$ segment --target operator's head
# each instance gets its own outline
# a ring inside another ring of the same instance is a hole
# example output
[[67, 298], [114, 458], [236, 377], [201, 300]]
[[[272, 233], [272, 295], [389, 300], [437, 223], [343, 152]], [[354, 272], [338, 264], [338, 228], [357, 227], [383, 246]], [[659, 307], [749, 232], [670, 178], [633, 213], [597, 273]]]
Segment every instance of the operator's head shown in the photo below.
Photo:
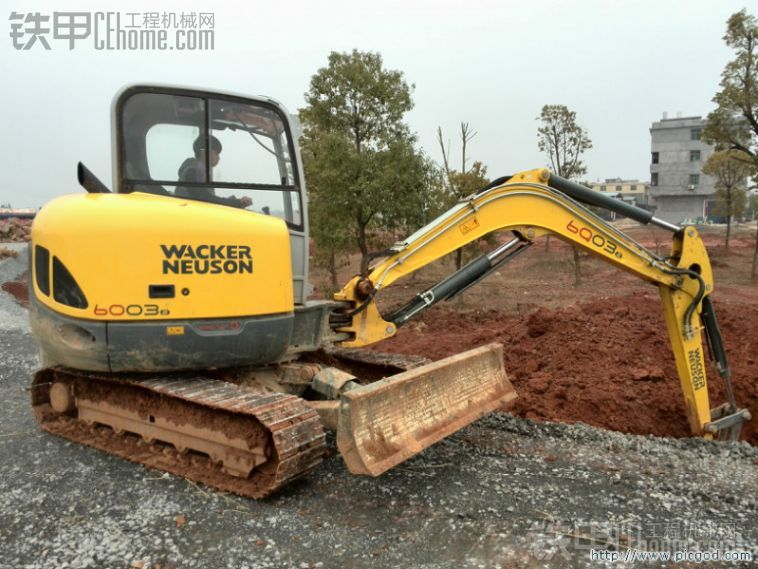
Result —
[[[215, 137], [211, 135], [210, 140], [211, 151], [210, 160], [211, 167], [215, 167], [218, 163], [220, 159], [220, 154], [222, 150], [222, 143]], [[201, 160], [205, 160], [206, 142], [206, 136], [201, 135], [194, 141], [193, 146], [195, 157]]]

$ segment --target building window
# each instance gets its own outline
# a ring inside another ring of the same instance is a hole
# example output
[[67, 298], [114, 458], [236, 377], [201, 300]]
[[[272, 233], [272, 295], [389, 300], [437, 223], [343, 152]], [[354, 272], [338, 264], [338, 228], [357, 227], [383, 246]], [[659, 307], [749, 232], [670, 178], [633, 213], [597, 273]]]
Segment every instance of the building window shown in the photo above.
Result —
[[658, 186], [659, 180], [659, 176], [657, 172], [651, 174], [651, 186]]
[[652, 152], [652, 164], [658, 164], [659, 162], [659, 152]]
[[690, 174], [689, 177], [689, 185], [691, 186], [695, 186], [699, 185], [699, 174]]
[[637, 185], [630, 185], [630, 192], [636, 192], [637, 190]]
[[693, 150], [691, 151], [690, 152], [690, 162], [699, 162], [701, 159], [701, 151], [699, 150]]
[[691, 136], [691, 140], [696, 141], [696, 140], [700, 140], [702, 135], [702, 128], [692, 128], [690, 132]]
[[616, 187], [616, 191], [619, 192], [623, 191], [622, 190], [622, 186], [618, 185]]
[[600, 191], [603, 192], [607, 191], [607, 189], [605, 185], [601, 185], [600, 187]]

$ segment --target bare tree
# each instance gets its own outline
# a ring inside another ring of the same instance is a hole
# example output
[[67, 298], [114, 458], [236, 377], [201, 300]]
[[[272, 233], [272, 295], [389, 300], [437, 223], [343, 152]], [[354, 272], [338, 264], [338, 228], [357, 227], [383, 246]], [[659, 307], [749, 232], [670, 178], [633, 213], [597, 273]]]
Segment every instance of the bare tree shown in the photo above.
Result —
[[[479, 133], [471, 131], [469, 123], [461, 122], [460, 127], [461, 153], [462, 153], [460, 174], [466, 174], [467, 170], [467, 144]], [[443, 168], [445, 172], [448, 183], [453, 193], [457, 193], [455, 186], [451, 178], [452, 171], [450, 167], [450, 140], [445, 144], [441, 127], [438, 127], [438, 138], [443, 158]], [[456, 197], [463, 197], [465, 196], [456, 195]]]
[[[449, 191], [452, 197], [457, 200], [467, 196], [485, 186], [488, 182], [485, 176], [487, 169], [479, 162], [475, 162], [471, 169], [467, 169], [468, 158], [467, 153], [468, 143], [479, 133], [471, 130], [469, 123], [461, 121], [460, 126], [461, 156], [461, 168], [459, 172], [450, 168], [450, 140], [445, 145], [442, 129], [438, 127], [438, 138], [443, 158], [443, 167]], [[459, 248], [456, 252], [455, 265], [457, 270], [461, 268], [463, 248]]]

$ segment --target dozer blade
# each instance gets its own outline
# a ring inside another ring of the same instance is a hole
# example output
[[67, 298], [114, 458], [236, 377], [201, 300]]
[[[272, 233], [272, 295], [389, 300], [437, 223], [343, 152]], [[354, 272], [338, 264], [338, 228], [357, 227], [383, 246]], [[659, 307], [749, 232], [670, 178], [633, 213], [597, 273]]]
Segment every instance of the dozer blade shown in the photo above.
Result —
[[350, 471], [354, 474], [377, 476], [488, 413], [512, 402], [517, 396], [505, 373], [502, 355], [502, 344], [490, 344], [412, 369], [368, 385], [345, 392], [341, 397], [337, 434], [337, 445]]

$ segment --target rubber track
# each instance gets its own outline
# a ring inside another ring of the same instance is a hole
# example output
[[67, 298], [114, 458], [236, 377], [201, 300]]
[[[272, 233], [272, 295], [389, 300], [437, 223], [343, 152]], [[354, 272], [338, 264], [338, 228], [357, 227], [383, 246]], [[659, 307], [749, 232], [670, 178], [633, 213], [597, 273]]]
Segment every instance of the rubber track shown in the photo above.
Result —
[[325, 353], [343, 360], [352, 361], [379, 367], [397, 368], [399, 370], [409, 370], [430, 363], [431, 359], [421, 356], [398, 354], [377, 351], [360, 348], [351, 348], [329, 347], [324, 349]]
[[[116, 377], [82, 372], [59, 368], [46, 368], [36, 373], [32, 386], [32, 401], [37, 419], [43, 429], [55, 435], [102, 450], [148, 467], [166, 471], [218, 489], [257, 499], [268, 496], [290, 482], [316, 468], [325, 454], [325, 436], [318, 414], [297, 397], [279, 393], [261, 393], [223, 381], [201, 377], [169, 376], [144, 380], [137, 377], [121, 376]], [[180, 454], [173, 446], [159, 443], [149, 444], [140, 437], [129, 434], [116, 434], [109, 427], [87, 425], [73, 417], [56, 413], [49, 405], [49, 389], [54, 380], [76, 385], [84, 381], [89, 394], [93, 387], [113, 388], [133, 394], [135, 398], [153, 400], [156, 409], [165, 410], [172, 400], [180, 400], [203, 412], [238, 419], [241, 415], [250, 421], [250, 429], [265, 431], [274, 449], [267, 462], [257, 468], [245, 479], [228, 475], [205, 455], [194, 453]]]

